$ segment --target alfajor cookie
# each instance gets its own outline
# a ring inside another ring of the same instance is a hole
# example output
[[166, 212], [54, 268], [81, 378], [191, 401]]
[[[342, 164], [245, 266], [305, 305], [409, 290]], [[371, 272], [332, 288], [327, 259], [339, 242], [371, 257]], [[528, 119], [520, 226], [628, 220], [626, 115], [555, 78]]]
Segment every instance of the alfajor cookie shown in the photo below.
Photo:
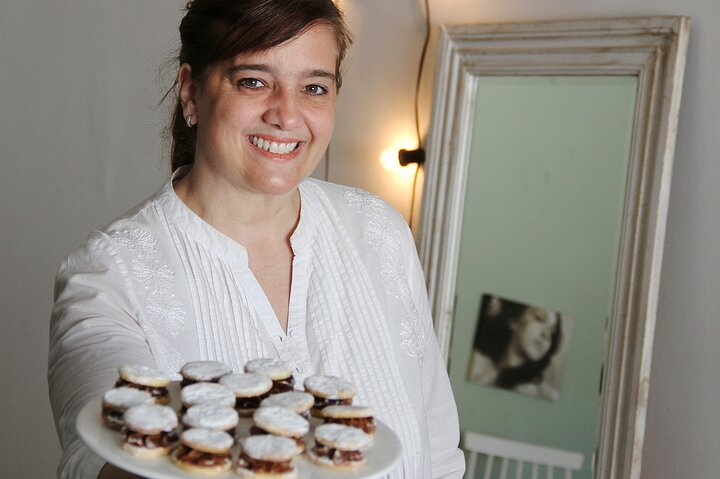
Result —
[[274, 394], [262, 400], [259, 407], [281, 407], [290, 410], [299, 414], [306, 419], [310, 420], [310, 410], [314, 404], [314, 397], [309, 393], [301, 391], [289, 391], [281, 393]]
[[171, 381], [171, 377], [156, 369], [147, 366], [127, 364], [120, 367], [118, 373], [120, 378], [115, 382], [115, 387], [131, 387], [137, 389], [148, 391], [155, 399], [158, 404], [169, 404], [170, 400], [170, 396], [167, 387]]
[[118, 430], [122, 429], [124, 423], [123, 416], [126, 410], [134, 406], [142, 404], [152, 404], [156, 401], [149, 392], [129, 387], [120, 387], [106, 391], [103, 397], [102, 404], [102, 418], [103, 422], [107, 427]]
[[186, 363], [181, 369], [180, 373], [183, 378], [181, 384], [182, 387], [198, 382], [218, 382], [221, 377], [232, 373], [232, 368], [228, 365], [221, 362], [208, 360], [206, 361], [194, 361]]
[[326, 407], [320, 411], [319, 416], [323, 418], [326, 424], [335, 423], [358, 428], [370, 435], [374, 434], [376, 430], [376, 426], [374, 416], [374, 411], [370, 408], [361, 406], [349, 405], [335, 405]]
[[304, 387], [306, 391], [314, 396], [315, 402], [312, 410], [313, 414], [318, 415], [321, 410], [330, 405], [351, 405], [356, 392], [354, 385], [348, 381], [339, 377], [328, 375], [316, 375], [305, 378]]
[[245, 372], [252, 373], [261, 374], [269, 378], [274, 382], [270, 394], [274, 394], [287, 391], [294, 390], [294, 380], [291, 368], [288, 364], [280, 360], [272, 358], [259, 358], [247, 362], [244, 368]]
[[239, 421], [239, 417], [237, 411], [233, 407], [229, 407], [215, 403], [207, 403], [190, 407], [182, 417], [182, 422], [185, 427], [192, 428], [203, 428], [223, 431], [234, 436]]
[[181, 391], [180, 397], [183, 408], [183, 412], [189, 408], [196, 405], [208, 403], [214, 403], [230, 407], [234, 407], [235, 401], [235, 396], [231, 390], [222, 384], [206, 382], [197, 382], [184, 387]]
[[260, 407], [253, 415], [253, 425], [250, 430], [251, 435], [273, 434], [279, 436], [288, 437], [296, 442], [298, 450], [298, 454], [303, 452], [305, 448], [303, 438], [309, 431], [309, 422], [304, 418], [298, 414], [290, 410], [279, 407]]
[[228, 434], [224, 432], [210, 429], [196, 428], [184, 430], [180, 437], [180, 445], [173, 450], [171, 457], [174, 463], [186, 471], [205, 474], [217, 474], [229, 470], [232, 464], [231, 449], [235, 440]]
[[371, 437], [360, 429], [339, 424], [322, 424], [315, 429], [315, 445], [308, 453], [312, 461], [321, 466], [343, 469], [352, 469], [362, 466], [365, 462], [365, 452], [372, 442]]
[[137, 456], [150, 457], [166, 455], [177, 440], [177, 430], [178, 422], [176, 414], [169, 406], [143, 404], [128, 408], [123, 417], [125, 423], [121, 435], [123, 450]]
[[220, 384], [228, 388], [233, 394], [235, 398], [235, 408], [241, 417], [247, 417], [252, 415], [255, 410], [259, 407], [261, 401], [268, 396], [273, 385], [272, 380], [265, 376], [260, 374], [248, 373], [239, 373], [225, 376], [220, 379]]
[[297, 455], [296, 442], [288, 438], [271, 435], [257, 435], [248, 437], [242, 441], [242, 448], [238, 457], [236, 471], [243, 479], [295, 479], [297, 475], [296, 470], [292, 463], [293, 458]]

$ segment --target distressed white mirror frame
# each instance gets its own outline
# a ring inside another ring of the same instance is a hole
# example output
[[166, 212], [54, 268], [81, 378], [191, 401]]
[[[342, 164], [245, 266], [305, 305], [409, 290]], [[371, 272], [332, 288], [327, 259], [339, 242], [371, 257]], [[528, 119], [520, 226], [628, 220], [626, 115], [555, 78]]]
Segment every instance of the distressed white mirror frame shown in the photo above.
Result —
[[441, 31], [426, 171], [420, 239], [420, 252], [427, 280], [435, 327], [446, 362], [449, 353], [453, 319], [460, 236], [475, 105], [476, 79], [482, 76], [575, 76], [616, 75], [637, 77], [638, 83], [610, 329], [606, 370], [604, 378], [599, 444], [595, 469], [596, 478], [638, 478], [640, 473], [651, 358], [673, 158], [689, 25], [688, 17], [643, 17], [549, 22], [444, 26]]

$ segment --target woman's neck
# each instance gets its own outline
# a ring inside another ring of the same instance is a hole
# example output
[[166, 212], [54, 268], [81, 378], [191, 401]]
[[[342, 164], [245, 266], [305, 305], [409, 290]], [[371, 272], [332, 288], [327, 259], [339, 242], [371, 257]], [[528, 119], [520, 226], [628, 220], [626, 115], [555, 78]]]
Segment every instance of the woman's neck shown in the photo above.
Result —
[[213, 227], [246, 247], [272, 239], [289, 239], [299, 220], [300, 198], [298, 188], [281, 195], [274, 195], [252, 192], [230, 182], [203, 174], [202, 170], [194, 167], [184, 176], [175, 182], [173, 186], [178, 197], [195, 213]]

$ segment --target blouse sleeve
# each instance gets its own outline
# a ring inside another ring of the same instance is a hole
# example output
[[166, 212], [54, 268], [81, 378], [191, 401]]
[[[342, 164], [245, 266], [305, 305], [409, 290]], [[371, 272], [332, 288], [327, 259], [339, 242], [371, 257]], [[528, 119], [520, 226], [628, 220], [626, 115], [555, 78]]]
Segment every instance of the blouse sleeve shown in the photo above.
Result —
[[59, 478], [96, 478], [105, 461], [86, 448], [76, 433], [75, 422], [80, 409], [89, 401], [113, 386], [119, 365], [131, 363], [153, 366], [154, 361], [142, 330], [138, 323], [127, 284], [127, 271], [113, 247], [109, 237], [101, 233], [93, 233], [85, 245], [66, 258], [57, 273], [55, 285], [55, 301], [51, 317], [48, 368], [48, 384], [53, 413], [62, 448], [62, 456], [58, 471]]
[[410, 230], [406, 228], [411, 251], [408, 261], [408, 278], [414, 299], [422, 324], [425, 341], [424, 352], [422, 358], [422, 377], [423, 401], [429, 435], [432, 473], [432, 478], [462, 478], [465, 470], [465, 461], [463, 452], [459, 448], [459, 425], [456, 405], [447, 371], [433, 327], [424, 276], [414, 244]]

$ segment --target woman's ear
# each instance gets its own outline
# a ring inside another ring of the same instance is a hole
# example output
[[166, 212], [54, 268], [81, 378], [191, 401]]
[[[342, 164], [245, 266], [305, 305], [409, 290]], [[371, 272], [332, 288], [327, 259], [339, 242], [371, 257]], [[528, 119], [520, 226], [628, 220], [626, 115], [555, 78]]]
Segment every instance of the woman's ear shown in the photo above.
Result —
[[197, 114], [196, 95], [197, 88], [192, 76], [192, 70], [190, 65], [184, 62], [180, 67], [178, 74], [179, 97], [183, 108], [183, 116], [190, 127], [198, 122]]

